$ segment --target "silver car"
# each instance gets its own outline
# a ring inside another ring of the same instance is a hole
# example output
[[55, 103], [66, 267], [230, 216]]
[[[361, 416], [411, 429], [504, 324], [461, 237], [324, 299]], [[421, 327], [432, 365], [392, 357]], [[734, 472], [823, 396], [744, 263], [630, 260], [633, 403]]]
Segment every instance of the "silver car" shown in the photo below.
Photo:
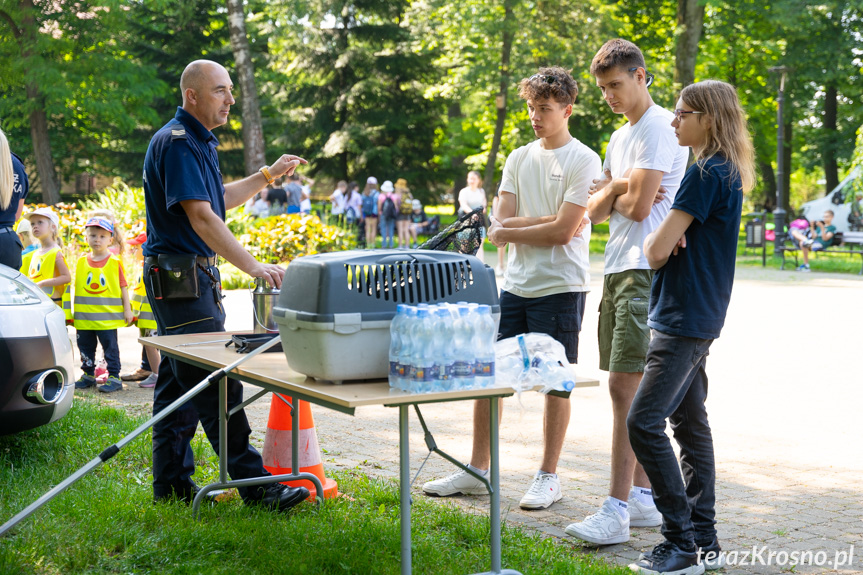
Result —
[[18, 271], [0, 264], [0, 435], [31, 429], [60, 419], [71, 409], [74, 392], [74, 375], [72, 345], [66, 330], [64, 312], [31, 281]]

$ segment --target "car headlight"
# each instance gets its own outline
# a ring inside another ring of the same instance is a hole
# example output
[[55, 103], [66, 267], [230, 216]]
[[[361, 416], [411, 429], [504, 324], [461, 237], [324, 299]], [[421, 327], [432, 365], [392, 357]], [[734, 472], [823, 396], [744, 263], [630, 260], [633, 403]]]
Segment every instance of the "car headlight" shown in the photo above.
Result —
[[23, 276], [19, 276], [19, 278], [11, 278], [0, 276], [0, 305], [33, 305], [41, 303], [43, 301], [38, 287]]

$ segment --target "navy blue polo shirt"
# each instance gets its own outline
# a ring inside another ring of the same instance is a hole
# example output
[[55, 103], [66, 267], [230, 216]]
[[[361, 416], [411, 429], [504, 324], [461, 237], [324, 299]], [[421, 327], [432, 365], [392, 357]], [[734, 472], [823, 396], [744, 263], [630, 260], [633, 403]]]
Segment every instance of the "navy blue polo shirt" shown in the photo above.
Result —
[[11, 154], [13, 173], [13, 192], [11, 196], [10, 203], [6, 209], [0, 209], [0, 228], [14, 226], [15, 222], [15, 216], [21, 199], [25, 199], [29, 192], [29, 181], [23, 163], [17, 155], [13, 153]]
[[147, 241], [142, 252], [147, 256], [162, 254], [194, 254], [211, 257], [216, 254], [194, 230], [180, 202], [187, 200], [202, 200], [210, 203], [214, 212], [224, 221], [225, 217], [224, 188], [216, 149], [219, 143], [215, 136], [188, 112], [179, 107], [175, 116], [152, 137], [145, 158], [143, 175], [147, 221]]
[[686, 172], [671, 208], [684, 211], [695, 218], [685, 232], [687, 247], [670, 256], [666, 264], [656, 272], [652, 283], [648, 324], [652, 328], [669, 335], [707, 339], [717, 339], [724, 324], [732, 289], [743, 196], [740, 175], [732, 175], [729, 164], [724, 157], [716, 155], [702, 163], [693, 164]]

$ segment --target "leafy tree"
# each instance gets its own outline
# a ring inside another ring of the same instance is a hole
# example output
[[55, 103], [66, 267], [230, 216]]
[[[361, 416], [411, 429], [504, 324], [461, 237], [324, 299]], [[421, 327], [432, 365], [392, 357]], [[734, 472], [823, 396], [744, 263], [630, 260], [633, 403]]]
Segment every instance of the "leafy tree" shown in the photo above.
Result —
[[312, 162], [312, 171], [337, 179], [348, 177], [362, 179], [369, 175], [390, 179], [403, 177], [420, 192], [430, 184], [436, 130], [441, 126], [446, 108], [446, 100], [427, 96], [427, 87], [437, 80], [438, 71], [432, 64], [435, 52], [418, 46], [405, 13], [408, 5], [405, 1], [370, 0], [355, 2], [340, 0], [296, 1], [286, 3], [276, 16], [281, 34], [270, 38], [275, 66], [283, 73], [280, 90], [274, 94], [274, 104], [280, 111], [284, 122], [278, 141], [306, 156]]
[[839, 163], [847, 163], [853, 151], [855, 130], [863, 121], [863, 104], [859, 95], [863, 92], [863, 82], [861, 78], [860, 39], [863, 34], [863, 6], [859, 1], [843, 0], [827, 0], [817, 3], [800, 0], [781, 0], [777, 5], [776, 15], [787, 43], [783, 63], [791, 68], [791, 98], [794, 102], [795, 122], [795, 148], [806, 150], [801, 158], [805, 167], [811, 169], [819, 164], [824, 171], [826, 192], [839, 183]]
[[[71, 0], [4, 0], [0, 5], [0, 113], [9, 132], [13, 147], [36, 164], [38, 182], [45, 203], [53, 204], [59, 201], [60, 176], [65, 179], [79, 172], [106, 169], [100, 162], [104, 151], [124, 149], [127, 138], [139, 123], [153, 121], [154, 115], [149, 103], [163, 91], [165, 86], [157, 80], [153, 68], [139, 65], [123, 48], [128, 6], [118, 0], [107, 0], [98, 6]], [[25, 152], [32, 145], [32, 153]]]

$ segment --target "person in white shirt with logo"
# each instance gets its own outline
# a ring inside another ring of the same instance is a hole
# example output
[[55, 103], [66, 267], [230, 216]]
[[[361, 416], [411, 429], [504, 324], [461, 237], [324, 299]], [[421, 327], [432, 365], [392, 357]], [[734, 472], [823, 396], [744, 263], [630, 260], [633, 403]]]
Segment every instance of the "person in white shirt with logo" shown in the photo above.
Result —
[[[530, 119], [537, 140], [512, 152], [506, 161], [500, 186], [500, 199], [488, 233], [489, 240], [499, 247], [511, 244], [500, 302], [501, 312], [499, 338], [507, 338], [530, 332], [547, 334], [563, 344], [570, 362], [577, 362], [578, 339], [589, 284], [589, 228], [584, 228], [589, 186], [601, 171], [600, 156], [569, 134], [568, 123], [578, 91], [577, 84], [568, 71], [560, 67], [548, 67], [521, 81], [519, 95], [526, 100]], [[519, 505], [526, 509], [545, 509], [562, 497], [561, 486], [556, 471], [570, 417], [569, 398], [546, 396], [543, 431], [544, 447], [540, 466]], [[489, 466], [489, 405], [487, 401], [476, 401], [474, 411], [474, 434], [470, 470], [480, 476], [487, 475]], [[467, 472], [461, 471], [448, 477], [426, 483], [422, 488], [428, 495], [485, 494], [486, 489], [483, 483]]]

